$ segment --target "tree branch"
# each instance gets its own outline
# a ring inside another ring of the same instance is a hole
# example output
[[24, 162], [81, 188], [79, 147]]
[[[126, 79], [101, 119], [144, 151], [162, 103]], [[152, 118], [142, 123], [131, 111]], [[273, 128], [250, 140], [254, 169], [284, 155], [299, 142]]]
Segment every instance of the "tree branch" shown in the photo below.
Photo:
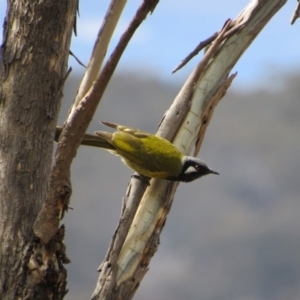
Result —
[[200, 150], [205, 134], [207, 128], [209, 124], [213, 114], [215, 108], [219, 102], [225, 95], [233, 80], [236, 77], [237, 73], [233, 73], [235, 74], [230, 75], [228, 79], [226, 81], [219, 89], [215, 95], [210, 99], [206, 107], [201, 116], [201, 120], [202, 126], [201, 126], [198, 134], [196, 139], [195, 148], [193, 155], [197, 156]]
[[111, 38], [117, 25], [122, 12], [126, 3], [126, 0], [112, 0], [108, 9], [102, 25], [98, 33], [90, 60], [83, 78], [80, 85], [72, 107], [71, 114], [72, 114], [81, 100], [86, 94], [91, 87], [94, 81], [97, 77], [104, 60]]
[[[98, 269], [101, 275], [99, 278], [94, 293], [93, 291], [92, 299], [106, 299], [107, 295], [111, 295], [114, 287], [116, 283], [116, 275], [118, 267], [117, 263], [120, 252], [122, 248], [133, 219], [140, 203], [140, 201], [148, 184], [144, 181], [143, 181], [134, 177], [128, 187], [126, 194], [124, 198], [124, 205], [122, 209], [121, 217], [117, 228], [113, 236], [108, 250], [104, 260]], [[105, 292], [105, 298], [97, 298], [102, 292]], [[105, 286], [105, 291], [103, 289]]]
[[[215, 106], [231, 83], [235, 75], [228, 77], [231, 70], [239, 58], [266, 24], [285, 2], [278, 0], [266, 0], [264, 1], [252, 1], [240, 15], [233, 21], [227, 22], [225, 26], [216, 39], [208, 49], [204, 58], [205, 63], [201, 62], [193, 72], [176, 98], [170, 109], [165, 115], [157, 133], [171, 140], [183, 153], [188, 154], [197, 140], [196, 153], [199, 148]], [[140, 204], [136, 212], [129, 231], [117, 261], [117, 270], [110, 268], [112, 262], [106, 259], [111, 256], [106, 256], [105, 264], [107, 268], [101, 271], [94, 294], [92, 299], [131, 299], [148, 269], [148, 265], [157, 248], [160, 234], [162, 230], [174, 196], [178, 183], [152, 179], [144, 194]], [[111, 288], [115, 280], [117, 285]], [[113, 245], [110, 251], [114, 251]]]
[[[230, 26], [223, 35], [224, 40], [230, 37], [243, 27], [249, 19], [260, 7], [260, 3], [256, 3], [254, 0], [252, 5], [251, 2], [244, 11], [242, 11], [240, 15], [236, 18], [235, 22], [232, 22]], [[211, 36], [205, 40], [199, 43], [197, 47], [185, 58], [182, 61], [177, 67], [176, 66], [172, 72], [173, 73], [174, 73], [180, 69], [185, 65], [204, 48], [208, 46], [210, 44], [218, 37], [220, 38], [220, 33], [224, 28], [219, 32], [215, 33]], [[254, 9], [250, 9], [253, 5]], [[224, 25], [225, 27], [226, 23], [226, 21]]]
[[133, 19], [130, 23], [127, 29], [121, 37], [119, 42], [102, 70], [85, 96], [78, 104], [75, 110], [70, 113], [68, 120], [61, 135], [56, 152], [55, 161], [51, 176], [49, 193], [47, 199], [42, 208], [38, 216], [34, 225], [34, 233], [46, 243], [55, 235], [59, 224], [59, 220], [63, 215], [65, 210], [67, 210], [71, 193], [70, 174], [70, 167], [73, 159], [80, 144], [82, 138], [91, 120], [112, 75], [123, 53], [136, 30], [146, 17], [148, 13], [154, 10], [158, 0], [145, 0], [137, 11]]

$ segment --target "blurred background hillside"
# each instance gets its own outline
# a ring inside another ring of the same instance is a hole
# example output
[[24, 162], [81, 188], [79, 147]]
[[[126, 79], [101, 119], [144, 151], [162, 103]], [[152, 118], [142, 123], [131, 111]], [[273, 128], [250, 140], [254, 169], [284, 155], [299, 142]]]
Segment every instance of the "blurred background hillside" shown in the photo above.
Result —
[[[172, 209], [161, 237], [161, 244], [134, 299], [149, 300], [300, 300], [300, 216], [300, 57], [299, 20], [291, 27], [289, 21], [297, 2], [290, 0], [271, 20], [233, 69], [238, 75], [228, 93], [218, 106], [209, 127], [199, 156], [222, 175], [205, 177], [197, 181], [179, 186]], [[226, 19], [235, 17], [250, 1], [246, 0], [215, 0], [209, 1], [187, 0], [165, 0], [160, 2], [152, 15], [148, 17], [138, 30], [120, 62], [117, 73], [112, 80], [88, 131], [107, 130], [99, 121], [104, 120], [115, 122], [154, 132], [161, 118], [172, 102], [184, 81], [201, 58], [201, 54], [176, 74], [171, 75], [171, 70], [201, 41], [220, 29]], [[97, 269], [103, 259], [119, 219], [122, 199], [132, 172], [122, 164], [118, 158], [100, 149], [80, 147], [72, 169], [73, 193], [70, 206], [75, 209], [68, 212], [65, 219], [67, 252], [72, 262], [68, 267], [69, 292], [66, 300], [89, 299], [98, 277]], [[87, 65], [94, 41], [110, 0], [79, 0], [78, 37], [72, 39], [71, 50]], [[59, 124], [63, 123], [77, 90], [82, 73], [82, 69], [71, 56], [70, 61], [73, 71], [66, 84]], [[109, 49], [109, 53], [126, 27], [141, 0], [131, 0], [128, 4]], [[7, 1], [0, 0], [0, 21], [4, 19]]]
[[[180, 185], [170, 214], [161, 238], [161, 244], [150, 265], [150, 269], [136, 295], [136, 299], [150, 300], [155, 299], [252, 300], [300, 300], [300, 177], [300, 98], [300, 73], [278, 76], [274, 82], [275, 89], [253, 89], [247, 92], [233, 88], [220, 103], [208, 129], [200, 155], [210, 166], [220, 172], [221, 176], [208, 176], [194, 182]], [[71, 205], [74, 209], [69, 212], [64, 221], [67, 227], [66, 246], [72, 263], [67, 266], [69, 274], [69, 293], [66, 299], [88, 299], [94, 287], [98, 275], [96, 269], [103, 259], [120, 215], [121, 201], [132, 173], [118, 158], [100, 149], [80, 147], [72, 171], [73, 193]], [[123, 73], [114, 77], [88, 132], [106, 129], [99, 121], [107, 120], [137, 127], [155, 133], [157, 124], [181, 86], [166, 84], [136, 73]], [[67, 82], [60, 121], [61, 125], [74, 96], [79, 78], [75, 76]]]

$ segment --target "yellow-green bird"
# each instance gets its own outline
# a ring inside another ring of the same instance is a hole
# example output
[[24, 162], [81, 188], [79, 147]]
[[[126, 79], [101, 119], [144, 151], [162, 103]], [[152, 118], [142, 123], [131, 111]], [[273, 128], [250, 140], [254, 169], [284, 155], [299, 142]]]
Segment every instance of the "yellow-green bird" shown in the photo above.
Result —
[[[147, 177], [175, 181], [189, 182], [208, 174], [220, 174], [210, 169], [202, 160], [195, 157], [183, 155], [175, 146], [165, 139], [161, 137], [133, 128], [109, 122], [101, 122], [105, 125], [118, 130], [113, 133], [99, 131], [95, 132], [96, 136], [89, 134], [85, 134], [81, 144], [103, 148], [111, 152], [116, 155], [120, 156], [125, 165], [132, 169], [139, 174]], [[55, 139], [57, 141], [61, 132], [61, 128], [57, 128]]]

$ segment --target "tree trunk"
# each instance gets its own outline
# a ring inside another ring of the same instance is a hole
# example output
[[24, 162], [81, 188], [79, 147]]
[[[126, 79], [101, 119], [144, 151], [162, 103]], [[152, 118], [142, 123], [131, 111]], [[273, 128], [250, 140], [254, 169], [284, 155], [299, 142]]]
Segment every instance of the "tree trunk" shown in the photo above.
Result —
[[61, 264], [49, 266], [42, 266], [43, 260], [38, 254], [37, 249], [38, 240], [33, 238], [32, 226], [44, 200], [48, 189], [48, 180], [51, 169], [51, 159], [53, 148], [53, 137], [62, 95], [62, 90], [67, 67], [69, 48], [76, 9], [77, 0], [65, 1], [35, 1], [31, 0], [21, 1], [12, 1], [8, 1], [8, 9], [4, 26], [3, 44], [1, 49], [0, 76], [0, 206], [0, 299], [60, 299], [65, 292], [64, 283], [65, 272]]

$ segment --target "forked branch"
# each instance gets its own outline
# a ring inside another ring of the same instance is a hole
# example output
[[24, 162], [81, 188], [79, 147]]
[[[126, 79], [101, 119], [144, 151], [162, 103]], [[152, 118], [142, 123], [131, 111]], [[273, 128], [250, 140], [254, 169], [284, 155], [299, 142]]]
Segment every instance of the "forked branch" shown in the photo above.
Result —
[[76, 109], [71, 112], [60, 137], [56, 153], [55, 160], [50, 180], [50, 187], [48, 196], [34, 224], [34, 232], [44, 243], [48, 243], [50, 239], [54, 236], [58, 228], [60, 219], [68, 208], [71, 193], [70, 172], [71, 164], [86, 130], [91, 120], [119, 61], [123, 53], [136, 30], [150, 12], [155, 9], [158, 0], [145, 0], [138, 9], [136, 13], [105, 65], [88, 91], [76, 106]]
[[[237, 61], [266, 24], [285, 2], [280, 0], [267, 0], [263, 1], [252, 1], [234, 21], [228, 21], [208, 49], [203, 59], [190, 76], [168, 111], [163, 118], [157, 133], [170, 140], [185, 154], [189, 154], [196, 143], [196, 154], [203, 139], [208, 122], [211, 118], [215, 107], [230, 85], [236, 74], [228, 76]], [[159, 242], [159, 238], [172, 203], [175, 192], [178, 184], [165, 181], [152, 179], [143, 196], [137, 211], [133, 209], [131, 213], [134, 217], [128, 233], [118, 257], [114, 255], [115, 247], [114, 242], [122, 228], [121, 221], [115, 234], [109, 252], [101, 266], [105, 266], [105, 271], [101, 267], [99, 278], [92, 299], [131, 299], [148, 269], [149, 262], [157, 249]], [[129, 186], [134, 187], [135, 182], [131, 182]], [[116, 248], [119, 253], [120, 245]], [[130, 193], [126, 196], [130, 197]]]

